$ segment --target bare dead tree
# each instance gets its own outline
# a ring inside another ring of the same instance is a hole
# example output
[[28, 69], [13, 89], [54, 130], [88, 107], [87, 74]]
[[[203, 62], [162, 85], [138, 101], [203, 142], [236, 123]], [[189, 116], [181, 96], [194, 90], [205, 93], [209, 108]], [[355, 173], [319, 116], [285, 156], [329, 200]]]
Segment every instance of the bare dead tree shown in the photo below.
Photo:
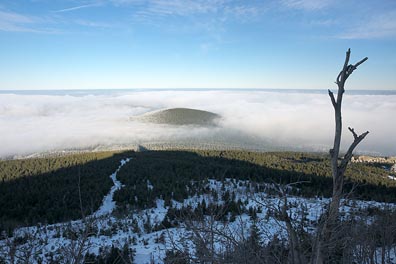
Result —
[[11, 238], [7, 237], [3, 240], [4, 244], [0, 248], [0, 262], [1, 264], [4, 256], [4, 262], [13, 264], [16, 263], [27, 263], [38, 262], [40, 259], [40, 255], [45, 247], [42, 240], [42, 236], [41, 231], [39, 227], [35, 230], [29, 230], [22, 232], [18, 235], [14, 234]]
[[[288, 238], [288, 244], [289, 250], [288, 263], [293, 264], [300, 264], [307, 263], [306, 255], [303, 249], [302, 242], [299, 232], [298, 228], [296, 227], [299, 223], [303, 225], [303, 219], [300, 219], [301, 215], [292, 216], [294, 215], [291, 211], [292, 206], [288, 200], [290, 189], [291, 191], [294, 185], [298, 185], [307, 182], [305, 181], [301, 181], [283, 185], [274, 183], [272, 187], [275, 191], [280, 199], [275, 201], [275, 202], [265, 197], [259, 198], [261, 199], [253, 198], [256, 203], [276, 213], [274, 218], [275, 222], [279, 227], [287, 232]], [[297, 211], [301, 211], [300, 207]]]
[[76, 238], [70, 238], [70, 243], [60, 248], [62, 255], [67, 263], [78, 264], [83, 263], [85, 255], [89, 250], [92, 246], [92, 244], [89, 237], [96, 234], [91, 231], [96, 224], [96, 219], [93, 217], [82, 220], [81, 225], [82, 230], [76, 230]]
[[16, 261], [17, 259], [16, 263], [27, 263], [25, 264], [31, 263], [34, 261], [38, 261], [38, 257], [42, 252], [45, 246], [43, 244], [41, 240], [40, 242], [40, 230], [38, 227], [35, 232], [31, 235], [28, 231], [24, 234], [26, 241], [27, 242], [23, 245], [19, 246], [18, 250], [19, 252], [15, 255]]
[[365, 62], [368, 58], [366, 57], [353, 65], [349, 64], [350, 54], [350, 49], [348, 49], [343, 67], [341, 71], [338, 75], [336, 81], [338, 88], [337, 96], [336, 98], [331, 90], [328, 91], [335, 113], [335, 131], [334, 144], [332, 149], [330, 149], [331, 166], [332, 170], [333, 186], [332, 198], [327, 212], [320, 226], [319, 226], [312, 257], [311, 263], [320, 264], [324, 263], [324, 257], [327, 253], [328, 247], [331, 242], [333, 235], [333, 227], [336, 223], [339, 215], [340, 202], [343, 194], [344, 174], [348, 164], [352, 157], [352, 153], [358, 144], [366, 137], [369, 132], [367, 131], [360, 135], [357, 134], [353, 128], [348, 127], [349, 131], [352, 133], [354, 140], [343, 157], [339, 159], [342, 128], [341, 108], [343, 96], [345, 90], [344, 86], [346, 81], [353, 72], [360, 65]]
[[96, 222], [97, 218], [93, 215], [88, 217], [85, 216], [82, 202], [81, 189], [81, 169], [79, 166], [78, 171], [78, 191], [80, 207], [81, 214], [82, 218], [81, 221], [81, 225], [82, 231], [78, 235], [75, 240], [71, 238], [70, 244], [61, 248], [61, 251], [68, 263], [79, 264], [84, 262], [85, 255], [89, 250], [92, 246], [89, 237], [95, 234], [92, 231], [94, 226], [96, 226]]

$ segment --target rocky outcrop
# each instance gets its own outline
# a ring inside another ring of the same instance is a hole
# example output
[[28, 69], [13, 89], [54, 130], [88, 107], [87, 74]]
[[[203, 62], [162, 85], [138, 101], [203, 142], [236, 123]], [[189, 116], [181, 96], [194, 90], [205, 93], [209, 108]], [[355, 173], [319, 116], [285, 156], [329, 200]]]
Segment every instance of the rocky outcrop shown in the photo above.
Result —
[[353, 162], [364, 163], [387, 163], [387, 164], [391, 163], [396, 164], [396, 157], [381, 157], [367, 156], [363, 155], [361, 156], [356, 156], [352, 157], [351, 161]]
[[395, 172], [396, 174], [396, 164], [395, 164], [391, 167], [390, 171], [392, 172]]
[[145, 147], [141, 145], [138, 145], [136, 148], [136, 152], [144, 152], [149, 150]]

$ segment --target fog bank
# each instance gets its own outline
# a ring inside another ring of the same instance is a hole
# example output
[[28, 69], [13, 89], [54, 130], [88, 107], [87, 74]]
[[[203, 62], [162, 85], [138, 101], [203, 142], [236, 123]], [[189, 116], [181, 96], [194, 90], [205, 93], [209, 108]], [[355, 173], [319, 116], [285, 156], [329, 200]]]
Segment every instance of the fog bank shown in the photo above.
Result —
[[[18, 155], [27, 155], [40, 152], [82, 149], [109, 148], [128, 145], [156, 143], [172, 143], [183, 144], [191, 142], [197, 145], [206, 143], [265, 150], [284, 150], [327, 151], [332, 143], [334, 131], [334, 114], [328, 95], [324, 93], [313, 93], [228, 90], [187, 91], [139, 91], [75, 94], [20, 94], [6, 93], [0, 94], [0, 158]], [[352, 140], [352, 136], [347, 130], [347, 126], [354, 127], [359, 134], [369, 129], [370, 133], [356, 150], [362, 153], [368, 153], [382, 155], [396, 155], [395, 121], [396, 109], [396, 95], [357, 95], [345, 94], [343, 103], [344, 149]], [[204, 110], [219, 114], [222, 118], [217, 127], [173, 126], [169, 125], [144, 123], [130, 118], [150, 111], [177, 107], [184, 107]]]

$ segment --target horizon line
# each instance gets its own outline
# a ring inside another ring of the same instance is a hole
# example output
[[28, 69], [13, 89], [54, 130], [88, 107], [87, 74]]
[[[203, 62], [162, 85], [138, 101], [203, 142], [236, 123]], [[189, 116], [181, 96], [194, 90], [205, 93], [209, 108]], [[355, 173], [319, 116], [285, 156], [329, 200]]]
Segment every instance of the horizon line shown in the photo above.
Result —
[[[53, 88], [55, 89], [1, 89], [0, 87], [0, 92], [25, 91], [84, 91], [107, 90], [306, 90], [319, 91], [323, 90], [328, 91], [328, 89], [333, 90], [337, 90], [337, 87], [333, 88], [263, 88], [241, 87], [236, 88], [234, 87], [230, 88], [224, 87], [217, 88], [213, 88], [203, 87], [205, 88], [197, 87], [185, 87], [181, 88], [159, 87], [161, 88], [156, 87], [144, 88], [77, 88], [59, 89]], [[345, 91], [351, 90], [356, 91], [396, 91], [396, 89], [363, 89], [350, 88]]]

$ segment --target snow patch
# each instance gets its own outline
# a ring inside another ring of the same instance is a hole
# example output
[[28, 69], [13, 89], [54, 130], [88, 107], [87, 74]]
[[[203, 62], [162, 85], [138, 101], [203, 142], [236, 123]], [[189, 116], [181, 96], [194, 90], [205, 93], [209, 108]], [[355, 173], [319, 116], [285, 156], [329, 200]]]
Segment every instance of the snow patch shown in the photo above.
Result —
[[147, 180], [147, 187], [149, 190], [153, 190], [154, 187], [148, 179]]
[[103, 199], [102, 205], [101, 206], [94, 214], [95, 217], [105, 216], [103, 215], [111, 214], [115, 208], [115, 202], [113, 199], [114, 194], [116, 190], [118, 190], [122, 187], [121, 182], [117, 180], [117, 174], [122, 167], [128, 162], [130, 161], [130, 158], [120, 160], [120, 164], [116, 171], [112, 174], [110, 176], [114, 184], [110, 191]]
[[388, 178], [392, 180], [396, 180], [396, 177], [394, 176], [388, 175]]

